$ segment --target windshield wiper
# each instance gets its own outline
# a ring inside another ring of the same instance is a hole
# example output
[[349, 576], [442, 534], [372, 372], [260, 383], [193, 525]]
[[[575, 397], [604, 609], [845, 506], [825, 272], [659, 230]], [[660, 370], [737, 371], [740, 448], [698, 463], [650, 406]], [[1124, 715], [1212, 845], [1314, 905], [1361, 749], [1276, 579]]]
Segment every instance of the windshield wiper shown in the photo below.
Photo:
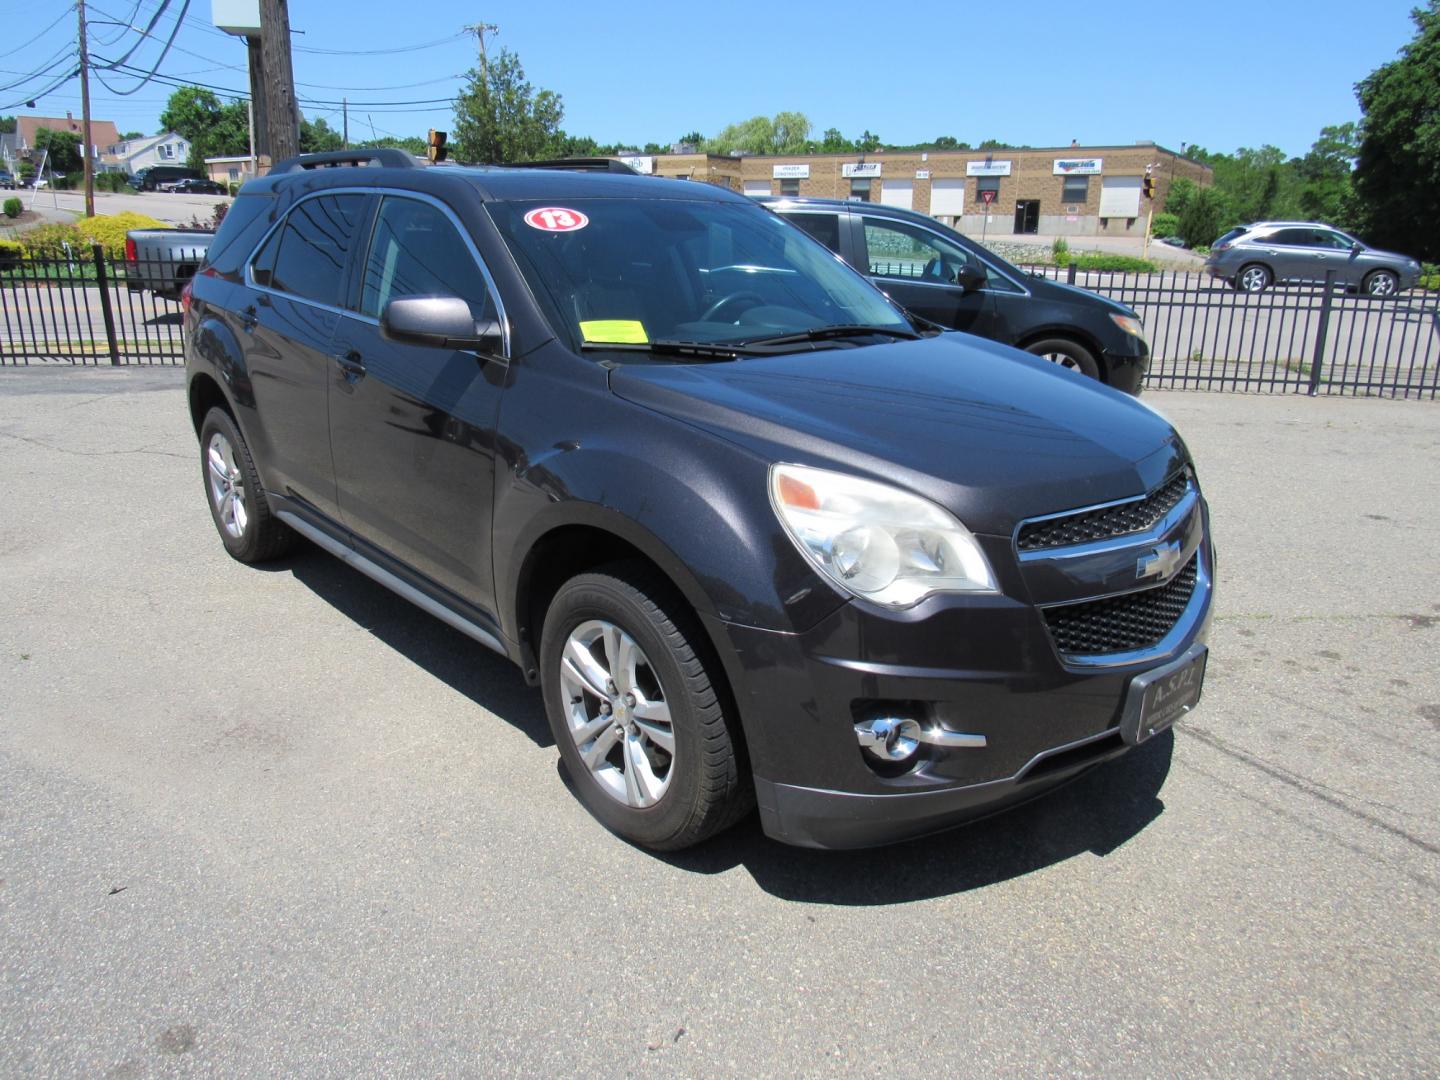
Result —
[[709, 360], [729, 360], [741, 355], [749, 355], [763, 351], [749, 348], [747, 343], [704, 342], [672, 339], [658, 339], [647, 342], [637, 343], [584, 342], [580, 346], [584, 350], [607, 350], [642, 352], [665, 355], [671, 355]]
[[921, 336], [911, 329], [889, 326], [877, 326], [858, 324], [843, 324], [817, 327], [800, 332], [747, 340], [743, 345], [764, 347], [809, 342], [817, 342], [842, 338], [878, 335], [907, 340], [916, 340]]

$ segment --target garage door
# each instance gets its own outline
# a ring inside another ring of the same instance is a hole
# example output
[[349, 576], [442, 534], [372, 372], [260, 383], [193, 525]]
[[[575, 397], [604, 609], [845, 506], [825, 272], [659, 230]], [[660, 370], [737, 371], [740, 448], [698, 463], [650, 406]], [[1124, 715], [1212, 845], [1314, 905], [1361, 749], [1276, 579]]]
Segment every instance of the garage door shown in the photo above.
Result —
[[913, 205], [913, 182], [908, 180], [899, 180], [883, 179], [880, 200], [881, 204], [906, 209], [911, 209]]
[[931, 206], [930, 215], [938, 217], [944, 216], [957, 217], [963, 216], [966, 179], [960, 178], [932, 180]]
[[756, 197], [761, 196], [767, 196], [771, 194], [771, 185], [770, 181], [745, 181], [743, 192], [746, 196]]
[[1103, 218], [1137, 218], [1139, 214], [1142, 181], [1142, 177], [1107, 177], [1103, 178], [1099, 214]]

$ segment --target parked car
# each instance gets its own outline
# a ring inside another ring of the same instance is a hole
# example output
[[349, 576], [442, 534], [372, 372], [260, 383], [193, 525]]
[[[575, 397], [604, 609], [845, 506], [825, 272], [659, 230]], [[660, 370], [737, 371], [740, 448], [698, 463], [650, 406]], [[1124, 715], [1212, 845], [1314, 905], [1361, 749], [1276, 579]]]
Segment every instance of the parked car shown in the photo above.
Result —
[[195, 170], [178, 166], [152, 166], [137, 171], [130, 181], [132, 187], [140, 191], [148, 191], [165, 190], [180, 181], [188, 179], [197, 180], [205, 178]]
[[1135, 395], [1139, 393], [1150, 361], [1141, 318], [1132, 309], [1096, 294], [1024, 272], [977, 243], [922, 213], [884, 205], [827, 199], [780, 196], [758, 200], [830, 247], [909, 311], [942, 325], [1016, 346]]
[[183, 287], [196, 273], [215, 237], [215, 233], [198, 230], [167, 228], [128, 230], [125, 242], [125, 272], [127, 289], [132, 292], [150, 291], [165, 297], [178, 299]]
[[1275, 283], [1324, 282], [1327, 272], [1334, 272], [1334, 282], [1377, 297], [1392, 296], [1415, 285], [1422, 271], [1417, 259], [1373, 248], [1329, 225], [1301, 222], [1260, 222], [1230, 229], [1212, 245], [1204, 266], [1208, 273], [1242, 291], [1260, 293]]
[[421, 167], [399, 150], [301, 156], [244, 185], [188, 291], [184, 334], [189, 402], [205, 495], [224, 549], [246, 564], [278, 558], [303, 537], [515, 663], [538, 688], [575, 794], [604, 825], [639, 845], [672, 850], [706, 839], [758, 805], [765, 832], [787, 843], [842, 848], [921, 835], [1035, 795], [1155, 735], [1199, 701], [1214, 566], [1207, 510], [1185, 444], [1165, 419], [1135, 399], [995, 341], [919, 328], [867, 280], [809, 237], [743, 196], [708, 185], [625, 175], [524, 168]]
[[8, 170], [0, 170], [0, 189], [14, 190], [17, 186], [15, 178]]
[[228, 188], [210, 179], [183, 179], [176, 182], [170, 189], [173, 193], [185, 194], [228, 195]]

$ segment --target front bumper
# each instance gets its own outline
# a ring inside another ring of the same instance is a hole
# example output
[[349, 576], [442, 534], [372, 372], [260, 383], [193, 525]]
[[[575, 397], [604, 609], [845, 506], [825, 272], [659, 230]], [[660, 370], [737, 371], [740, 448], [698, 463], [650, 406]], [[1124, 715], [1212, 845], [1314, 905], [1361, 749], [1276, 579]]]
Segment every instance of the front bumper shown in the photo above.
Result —
[[[805, 633], [788, 634], [717, 622], [710, 629], [730, 642], [731, 681], [744, 723], [763, 828], [770, 837], [793, 845], [828, 848], [873, 846], [935, 832], [1035, 797], [1128, 749], [1120, 730], [1127, 689], [1134, 677], [1173, 660], [1206, 640], [1213, 597], [1213, 555], [1207, 538], [1198, 549], [1200, 581], [1172, 632], [1153, 653], [1110, 666], [1069, 664], [1056, 651], [1039, 608], [1011, 597], [1027, 595], [1022, 581], [1001, 582], [1005, 596], [932, 598], [909, 612], [884, 613], [851, 601]], [[859, 748], [854, 725], [870, 715], [903, 711], [945, 731], [984, 736], [984, 747], [924, 748], [901, 767], [878, 765]]]
[[1134, 395], [1139, 394], [1150, 365], [1150, 349], [1144, 339], [1130, 338], [1129, 343], [1136, 347], [1136, 351], [1103, 350], [1103, 359], [1108, 385], [1120, 391]]

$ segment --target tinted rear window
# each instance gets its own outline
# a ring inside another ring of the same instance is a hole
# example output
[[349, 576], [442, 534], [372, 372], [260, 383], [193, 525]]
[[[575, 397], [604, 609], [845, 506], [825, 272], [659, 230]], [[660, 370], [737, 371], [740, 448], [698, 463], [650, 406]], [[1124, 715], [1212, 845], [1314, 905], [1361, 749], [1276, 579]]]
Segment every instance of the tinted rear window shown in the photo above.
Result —
[[237, 278], [245, 261], [270, 224], [274, 198], [270, 195], [247, 195], [242, 193], [232, 204], [208, 252], [207, 265], [226, 278]]
[[342, 194], [316, 197], [301, 203], [286, 218], [271, 279], [271, 288], [306, 299], [334, 306], [340, 305], [348, 255], [368, 200], [364, 194]]

